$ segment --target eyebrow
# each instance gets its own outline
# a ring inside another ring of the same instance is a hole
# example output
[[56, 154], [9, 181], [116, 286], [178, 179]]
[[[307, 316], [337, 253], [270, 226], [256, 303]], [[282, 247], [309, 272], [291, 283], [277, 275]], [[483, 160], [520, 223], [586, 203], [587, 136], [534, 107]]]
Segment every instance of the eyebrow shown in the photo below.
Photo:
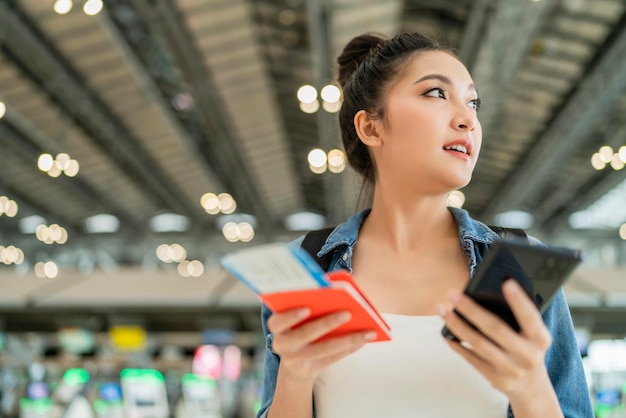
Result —
[[[453, 84], [450, 78], [444, 75], [438, 74], [428, 74], [415, 81], [414, 84], [417, 84], [424, 81], [429, 80], [438, 80], [446, 84], [451, 85]], [[470, 84], [467, 88], [477, 91], [477, 90], [474, 84]]]

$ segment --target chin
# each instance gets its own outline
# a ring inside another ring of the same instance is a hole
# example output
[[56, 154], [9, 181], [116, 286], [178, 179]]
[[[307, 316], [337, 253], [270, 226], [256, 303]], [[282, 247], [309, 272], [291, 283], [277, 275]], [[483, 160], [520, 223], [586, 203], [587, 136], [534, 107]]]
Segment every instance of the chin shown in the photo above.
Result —
[[472, 176], [470, 175], [466, 177], [460, 177], [456, 178], [452, 181], [451, 182], [451, 190], [458, 190], [463, 188], [467, 186], [471, 181]]

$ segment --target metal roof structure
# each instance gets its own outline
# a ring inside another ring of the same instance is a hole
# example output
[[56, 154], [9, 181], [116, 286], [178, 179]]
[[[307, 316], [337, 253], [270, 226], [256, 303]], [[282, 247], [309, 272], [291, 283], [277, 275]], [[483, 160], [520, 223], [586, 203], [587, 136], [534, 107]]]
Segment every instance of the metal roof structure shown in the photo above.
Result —
[[[300, 110], [295, 91], [306, 83], [319, 88], [332, 82], [336, 58], [349, 38], [367, 31], [391, 35], [406, 30], [444, 37], [470, 69], [485, 104], [480, 116], [484, 131], [483, 150], [472, 182], [465, 190], [465, 208], [478, 219], [494, 225], [502, 213], [514, 210], [529, 212], [535, 219], [528, 232], [548, 242], [583, 248], [588, 258], [565, 287], [576, 322], [598, 334], [626, 334], [626, 241], [618, 235], [619, 224], [572, 228], [571, 215], [594, 207], [603, 196], [613, 195], [613, 214], [626, 223], [626, 170], [593, 168], [589, 160], [604, 145], [617, 151], [626, 144], [626, 2], [622, 0], [444, 0], [435, 2], [423, 0], [107, 0], [97, 15], [84, 14], [81, 0], [66, 14], [55, 13], [52, 0], [0, 0], [0, 100], [7, 108], [0, 122], [0, 193], [19, 204], [17, 217], [0, 216], [0, 245], [20, 247], [25, 262], [0, 268], [0, 315], [7, 330], [47, 330], [89, 315], [102, 325], [119, 316], [140, 317], [156, 330], [196, 329], [201, 324], [220, 322], [241, 329], [255, 329], [259, 304], [251, 293], [218, 267], [218, 260], [225, 252], [256, 243], [291, 240], [301, 234], [286, 227], [287, 216], [306, 211], [324, 216], [326, 225], [334, 225], [356, 210], [360, 183], [354, 172], [313, 174], [307, 165], [307, 155], [312, 148], [341, 148], [335, 114], [321, 110], [311, 115]], [[190, 259], [200, 260], [206, 268], [201, 277], [180, 277], [174, 264], [159, 262], [154, 251], [163, 244], [181, 243]], [[34, 215], [67, 229], [67, 244], [45, 244], [23, 229], [22, 220]], [[40, 154], [66, 153], [81, 164], [78, 175], [52, 177], [36, 168]], [[221, 229], [225, 221], [254, 218], [255, 238], [251, 243], [226, 242]], [[208, 214], [200, 203], [204, 193], [229, 193], [236, 201], [237, 211], [229, 217]], [[120, 221], [115, 233], [89, 233], [87, 219], [106, 213]], [[177, 232], [155, 232], [152, 218], [174, 213], [186, 228]], [[60, 272], [55, 279], [36, 277], [34, 264], [54, 260]]]

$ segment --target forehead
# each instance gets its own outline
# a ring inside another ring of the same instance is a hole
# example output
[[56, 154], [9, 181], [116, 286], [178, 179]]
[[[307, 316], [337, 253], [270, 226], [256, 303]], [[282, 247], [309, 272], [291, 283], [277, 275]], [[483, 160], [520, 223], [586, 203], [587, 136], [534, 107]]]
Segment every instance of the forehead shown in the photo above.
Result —
[[453, 54], [443, 51], [424, 51], [416, 53], [408, 63], [401, 77], [408, 82], [413, 82], [425, 75], [432, 74], [437, 74], [447, 76], [453, 83], [465, 87], [474, 83], [466, 67]]

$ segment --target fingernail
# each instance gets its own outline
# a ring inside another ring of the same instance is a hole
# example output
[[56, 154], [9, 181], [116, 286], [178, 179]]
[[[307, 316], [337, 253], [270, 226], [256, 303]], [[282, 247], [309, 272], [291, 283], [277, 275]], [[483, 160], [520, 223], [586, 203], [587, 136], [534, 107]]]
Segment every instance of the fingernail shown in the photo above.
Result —
[[517, 282], [515, 280], [511, 279], [504, 281], [504, 286], [506, 287], [506, 291], [513, 293], [518, 291], [519, 290], [519, 286]]
[[364, 338], [366, 341], [370, 341], [376, 338], [377, 334], [375, 331], [370, 331], [365, 334], [364, 333]]
[[440, 305], [438, 305], [437, 308], [437, 310], [439, 314], [441, 317], [445, 317], [448, 311], [444, 306]]
[[338, 321], [342, 322], [346, 322], [350, 320], [351, 318], [351, 313], [349, 312], [341, 312], [337, 317]]

